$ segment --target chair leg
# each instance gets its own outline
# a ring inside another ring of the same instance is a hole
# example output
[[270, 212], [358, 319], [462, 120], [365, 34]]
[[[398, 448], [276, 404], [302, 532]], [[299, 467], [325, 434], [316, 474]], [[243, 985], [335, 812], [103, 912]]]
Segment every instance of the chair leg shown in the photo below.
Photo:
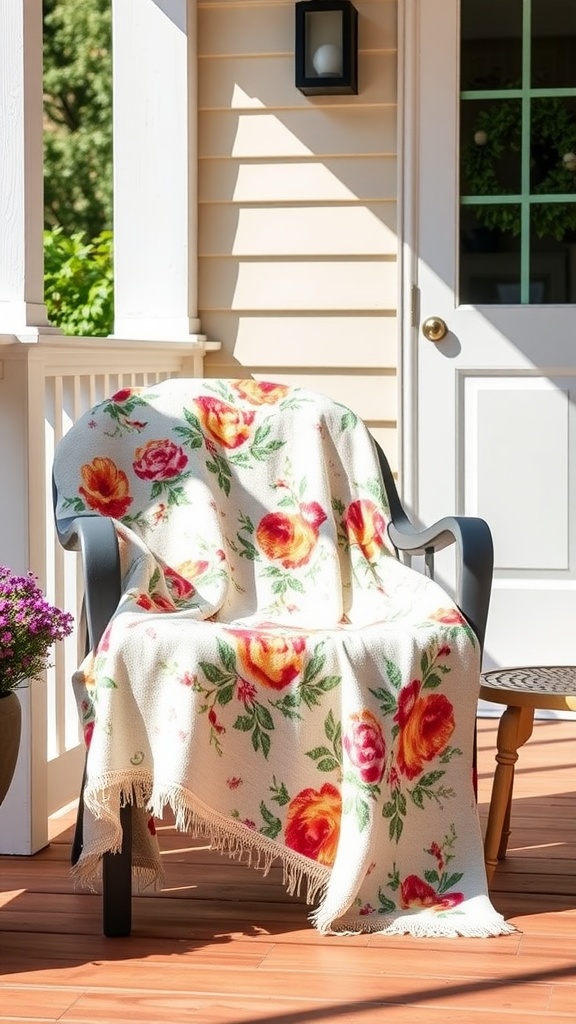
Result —
[[500, 719], [497, 738], [496, 768], [494, 778], [484, 845], [484, 854], [487, 879], [490, 884], [499, 859], [504, 859], [507, 847], [510, 825], [510, 817], [515, 765], [518, 758], [518, 750], [529, 738], [533, 729], [534, 708], [508, 706]]
[[81, 784], [74, 834], [71, 849], [71, 865], [76, 865], [81, 855], [83, 847], [83, 829], [84, 807], [84, 790], [86, 782], [87, 768], [87, 762], [85, 757], [83, 773]]
[[498, 850], [498, 861], [506, 859], [508, 843], [511, 831], [510, 823], [511, 819], [512, 795], [512, 789], [508, 795], [508, 800]]
[[105, 854], [103, 858], [103, 932], [106, 937], [117, 937], [128, 936], [131, 931], [132, 862], [132, 806], [128, 804], [121, 808], [120, 814], [123, 838], [121, 852], [117, 854]]

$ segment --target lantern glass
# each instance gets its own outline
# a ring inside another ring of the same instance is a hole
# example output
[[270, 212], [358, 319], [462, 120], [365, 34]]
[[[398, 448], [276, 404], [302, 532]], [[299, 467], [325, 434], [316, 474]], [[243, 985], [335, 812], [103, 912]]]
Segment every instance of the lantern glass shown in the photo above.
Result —
[[298, 0], [295, 5], [295, 84], [304, 94], [311, 95], [358, 93], [357, 72], [358, 39], [357, 30], [358, 14], [351, 0]]
[[305, 36], [306, 41], [305, 64], [305, 73], [307, 78], [322, 77], [340, 77], [343, 72], [343, 55], [342, 51], [343, 29], [343, 20], [342, 11], [338, 10], [308, 12], [306, 16]]

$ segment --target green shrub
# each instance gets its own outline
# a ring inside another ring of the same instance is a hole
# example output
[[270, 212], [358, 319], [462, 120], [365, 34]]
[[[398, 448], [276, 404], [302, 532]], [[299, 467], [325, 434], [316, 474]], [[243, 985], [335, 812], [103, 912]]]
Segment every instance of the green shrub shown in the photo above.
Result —
[[44, 282], [45, 300], [50, 321], [66, 335], [104, 337], [112, 333], [114, 314], [113, 255], [112, 231], [104, 231], [91, 241], [85, 243], [83, 232], [66, 236], [60, 226], [44, 232]]

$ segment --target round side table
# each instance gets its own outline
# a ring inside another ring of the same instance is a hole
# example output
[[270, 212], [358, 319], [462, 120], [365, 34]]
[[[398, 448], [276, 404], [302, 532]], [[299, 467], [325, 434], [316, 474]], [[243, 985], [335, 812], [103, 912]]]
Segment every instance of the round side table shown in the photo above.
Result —
[[512, 668], [487, 672], [481, 676], [480, 697], [486, 701], [506, 705], [498, 726], [496, 764], [484, 845], [484, 854], [487, 877], [489, 884], [499, 860], [505, 859], [510, 831], [510, 820], [515, 764], [518, 758], [518, 750], [532, 735], [535, 709], [576, 711], [576, 666], [551, 666]]

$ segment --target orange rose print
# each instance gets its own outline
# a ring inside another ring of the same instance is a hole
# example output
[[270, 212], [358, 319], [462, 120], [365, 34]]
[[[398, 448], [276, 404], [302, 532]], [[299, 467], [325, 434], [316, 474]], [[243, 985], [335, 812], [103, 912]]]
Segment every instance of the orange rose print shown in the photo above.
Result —
[[344, 516], [344, 524], [350, 542], [358, 545], [367, 560], [374, 558], [385, 546], [386, 528], [386, 521], [374, 502], [368, 499], [361, 499], [351, 503]]
[[442, 752], [446, 747], [455, 727], [453, 706], [445, 695], [436, 693], [420, 697], [421, 685], [420, 680], [414, 680], [401, 691], [398, 703], [398, 710], [393, 719], [401, 726], [398, 738], [397, 765], [401, 773], [409, 779], [413, 779], [422, 772], [424, 763], [430, 761]]
[[317, 501], [300, 506], [300, 513], [289, 513], [279, 512], [266, 514], [260, 522], [256, 531], [256, 540], [263, 554], [271, 560], [277, 560], [286, 568], [297, 568], [307, 563], [318, 540], [319, 527], [328, 517]]
[[236, 638], [238, 651], [248, 675], [262, 685], [275, 690], [281, 690], [294, 681], [302, 672], [306, 644], [303, 636], [268, 635], [260, 633], [237, 630], [228, 630]]
[[380, 782], [384, 774], [385, 760], [385, 743], [380, 724], [371, 711], [366, 709], [361, 712], [350, 715], [348, 721], [348, 726], [343, 740], [343, 744], [350, 761], [357, 769], [362, 781], [369, 784], [376, 784]]
[[417, 907], [441, 910], [449, 909], [463, 902], [464, 898], [463, 893], [454, 893], [442, 895], [438, 895], [430, 884], [415, 875], [409, 875], [400, 885], [400, 902], [403, 909]]
[[467, 626], [467, 621], [456, 608], [441, 608], [430, 614], [426, 618], [448, 625], [459, 626]]
[[[209, 567], [209, 562], [206, 560], [188, 560], [178, 565], [177, 570], [180, 575], [190, 582], [196, 579], [205, 573]], [[216, 557], [219, 557], [219, 552], [216, 552]]]
[[309, 788], [303, 790], [289, 803], [284, 832], [285, 842], [287, 846], [306, 857], [326, 866], [331, 866], [335, 859], [339, 840], [341, 813], [341, 797], [339, 791], [331, 783], [325, 783], [320, 790]]
[[237, 409], [215, 397], [200, 396], [195, 400], [199, 410], [199, 417], [203, 426], [217, 443], [228, 449], [235, 449], [244, 443], [250, 436], [250, 429], [255, 415], [255, 411], [244, 411]]
[[145, 480], [167, 480], [179, 476], [185, 468], [189, 459], [182, 449], [169, 439], [161, 439], [159, 440], [150, 440], [144, 445], [136, 449], [133, 467], [137, 476]]
[[254, 405], [275, 404], [283, 398], [289, 390], [287, 386], [268, 382], [261, 382], [250, 379], [232, 382], [233, 389], [242, 397]]
[[95, 457], [92, 462], [81, 467], [82, 486], [78, 489], [89, 508], [99, 512], [100, 514], [116, 518], [120, 518], [125, 515], [133, 500], [129, 493], [129, 482], [126, 473], [117, 467], [113, 461], [106, 457]]

